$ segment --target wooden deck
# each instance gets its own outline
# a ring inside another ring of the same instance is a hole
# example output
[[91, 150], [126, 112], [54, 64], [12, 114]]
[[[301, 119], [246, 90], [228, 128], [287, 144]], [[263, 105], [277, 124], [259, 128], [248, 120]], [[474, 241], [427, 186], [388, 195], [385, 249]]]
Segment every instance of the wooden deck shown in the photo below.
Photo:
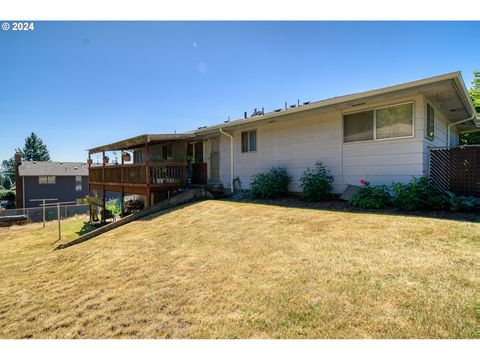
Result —
[[[96, 189], [104, 191], [112, 191], [125, 193], [146, 194], [152, 192], [172, 190], [187, 186], [188, 184], [188, 164], [181, 162], [150, 162], [133, 164], [96, 166], [92, 165], [89, 169], [89, 183], [90, 189]], [[192, 164], [192, 168], [191, 181], [199, 184], [206, 183], [206, 163]]]

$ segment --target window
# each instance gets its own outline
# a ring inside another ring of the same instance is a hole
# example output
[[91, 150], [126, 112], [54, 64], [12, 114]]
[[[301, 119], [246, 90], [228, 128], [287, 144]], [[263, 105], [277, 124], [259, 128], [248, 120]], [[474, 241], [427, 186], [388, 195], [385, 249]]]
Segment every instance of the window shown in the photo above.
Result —
[[56, 177], [54, 176], [39, 176], [39, 184], [55, 184], [56, 182]]
[[427, 115], [425, 131], [425, 137], [431, 140], [434, 140], [434, 126], [435, 128], [434, 121], [434, 109], [428, 103], [427, 106]]
[[162, 148], [162, 154], [163, 160], [167, 161], [169, 160], [173, 160], [173, 148], [172, 144], [167, 144], [169, 145], [164, 145]]
[[344, 142], [350, 142], [399, 138], [404, 137], [413, 136], [413, 103], [378, 108], [376, 109], [348, 114], [344, 115]]
[[82, 177], [80, 176], [75, 176], [75, 190], [78, 191], [82, 191]]
[[366, 111], [364, 112], [355, 113], [344, 116], [344, 141], [349, 142], [369, 140], [374, 140], [373, 127], [374, 111]]
[[251, 130], [253, 131], [242, 132], [241, 135], [242, 149], [242, 153], [250, 152], [254, 152], [257, 150], [256, 141], [256, 130]]

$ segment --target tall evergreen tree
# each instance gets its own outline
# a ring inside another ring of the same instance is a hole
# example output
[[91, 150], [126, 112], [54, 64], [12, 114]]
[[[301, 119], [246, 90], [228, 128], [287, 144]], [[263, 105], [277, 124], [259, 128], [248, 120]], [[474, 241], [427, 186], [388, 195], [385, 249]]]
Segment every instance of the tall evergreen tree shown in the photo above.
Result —
[[22, 159], [29, 161], [51, 161], [50, 155], [46, 146], [43, 142], [41, 138], [39, 138], [36, 134], [32, 132], [25, 140], [25, 144], [22, 150]]
[[[22, 153], [22, 160], [33, 161], [51, 161], [50, 155], [46, 146], [41, 139], [33, 132], [25, 139], [25, 143], [23, 149], [17, 149], [14, 151]], [[5, 179], [8, 178], [10, 184], [15, 184], [15, 170], [16, 168], [14, 156], [7, 160], [3, 160], [1, 166], [1, 171], [3, 175], [5, 184], [7, 184]]]

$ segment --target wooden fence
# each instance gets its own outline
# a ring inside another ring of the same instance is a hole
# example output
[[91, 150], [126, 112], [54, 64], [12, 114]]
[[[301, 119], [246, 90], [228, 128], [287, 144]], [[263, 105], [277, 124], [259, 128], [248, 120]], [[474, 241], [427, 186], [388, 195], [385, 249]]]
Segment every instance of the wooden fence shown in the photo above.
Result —
[[450, 191], [458, 195], [462, 195], [480, 197], [480, 145], [437, 148], [431, 148], [429, 154], [429, 174], [433, 185], [442, 191]]

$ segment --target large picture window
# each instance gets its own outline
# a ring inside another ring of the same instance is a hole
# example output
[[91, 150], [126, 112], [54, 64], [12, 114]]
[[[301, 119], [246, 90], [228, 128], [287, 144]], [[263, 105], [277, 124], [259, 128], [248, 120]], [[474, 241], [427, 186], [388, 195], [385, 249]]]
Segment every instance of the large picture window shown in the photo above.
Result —
[[371, 110], [353, 113], [344, 115], [344, 142], [350, 142], [391, 139], [405, 137], [413, 136], [413, 103], [396, 105], [378, 108]]
[[253, 131], [242, 132], [241, 135], [242, 149], [242, 153], [250, 152], [254, 152], [257, 150], [256, 131], [257, 130], [251, 130]]

